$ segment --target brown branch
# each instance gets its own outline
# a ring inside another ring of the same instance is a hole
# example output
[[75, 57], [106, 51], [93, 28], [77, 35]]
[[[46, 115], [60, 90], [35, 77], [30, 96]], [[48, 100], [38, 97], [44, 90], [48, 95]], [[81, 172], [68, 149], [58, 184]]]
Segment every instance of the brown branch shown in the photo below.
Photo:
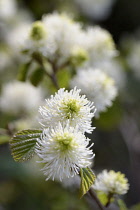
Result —
[[94, 189], [89, 188], [91, 189], [88, 191], [91, 197], [94, 199], [100, 210], [105, 210], [104, 206], [102, 205], [98, 198], [93, 190]]
[[[45, 73], [51, 80], [57, 90], [59, 89], [59, 87], [58, 83], [54, 69], [53, 69], [53, 73], [51, 74], [50, 74], [47, 72], [45, 67], [43, 63], [41, 64], [40, 64]], [[51, 67], [53, 68], [53, 66]]]
[[52, 74], [51, 77], [50, 77], [53, 83], [57, 90], [59, 89], [59, 87], [57, 79], [55, 74]]
[[33, 61], [34, 60], [40, 65], [44, 72], [51, 80], [57, 90], [59, 89], [59, 87], [56, 76], [57, 69], [55, 63], [50, 62], [52, 69], [52, 73], [49, 73], [46, 68], [44, 64], [42, 56], [41, 57], [39, 53], [33, 53], [32, 56]]
[[106, 207], [108, 207], [110, 205], [111, 199], [113, 195], [111, 192], [108, 196], [108, 200], [105, 206]]

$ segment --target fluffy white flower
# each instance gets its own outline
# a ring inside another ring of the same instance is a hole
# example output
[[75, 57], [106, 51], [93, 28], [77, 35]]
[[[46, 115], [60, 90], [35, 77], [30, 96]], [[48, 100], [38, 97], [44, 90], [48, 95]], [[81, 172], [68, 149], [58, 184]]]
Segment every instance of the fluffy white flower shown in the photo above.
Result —
[[108, 107], [112, 105], [112, 100], [116, 97], [117, 93], [117, 90], [114, 84], [114, 80], [109, 77], [102, 71], [98, 69], [94, 69], [90, 68], [88, 69], [79, 69], [78, 73], [77, 74], [71, 81], [71, 87], [74, 87], [75, 85], [79, 88], [81, 89], [82, 94], [85, 94], [89, 100], [93, 101], [95, 106], [97, 109], [95, 116], [98, 117], [100, 112], [105, 111], [107, 108]]
[[[11, 48], [12, 46], [13, 55], [14, 53], [13, 58], [15, 54], [16, 51], [16, 57], [17, 55], [17, 49], [18, 51], [18, 55], [21, 48], [21, 45], [25, 45], [25, 38], [26, 38], [28, 34], [28, 30], [33, 20], [33, 18], [29, 11], [19, 8], [19, 10], [18, 8], [15, 14], [14, 14], [10, 17], [9, 18], [0, 20], [0, 29], [1, 31], [0, 36], [5, 43]], [[8, 0], [8, 3], [10, 1], [12, 4], [12, 0], [9, 0]], [[7, 0], [6, 1], [4, 0], [2, 0], [2, 2], [5, 1], [5, 2], [6, 4]], [[5, 6], [5, 8], [9, 8], [7, 7]], [[0, 14], [1, 16], [1, 12]], [[0, 1], [1, 3], [1, 0]]]
[[85, 95], [80, 96], [80, 90], [75, 88], [69, 91], [69, 92], [63, 88], [62, 88], [58, 90], [58, 91], [54, 96], [52, 95], [50, 99], [46, 99], [46, 105], [44, 106], [40, 106], [39, 111], [42, 117], [40, 120], [40, 122], [43, 126], [47, 127], [51, 126], [55, 126], [60, 122], [65, 123], [68, 119], [69, 121], [71, 126], [75, 126], [78, 125], [81, 131], [90, 133], [93, 129], [93, 127], [91, 127], [91, 120], [94, 115], [95, 114], [91, 111], [94, 110], [93, 102], [91, 102], [87, 99]]
[[96, 62], [91, 66], [95, 69], [100, 69], [104, 72], [114, 80], [117, 87], [121, 90], [125, 86], [126, 82], [126, 76], [125, 71], [121, 62], [118, 60], [117, 59], [107, 60], [102, 59], [102, 61], [98, 62]]
[[113, 4], [116, 1], [114, 0], [85, 0], [87, 1], [83, 0], [75, 0], [78, 5], [82, 11], [83, 13], [92, 18], [94, 18], [98, 20], [102, 20], [106, 18], [107, 18], [111, 11]]
[[126, 176], [120, 172], [116, 172], [112, 170], [110, 171], [104, 170], [99, 174], [98, 175], [93, 186], [94, 189], [100, 191], [102, 191], [108, 194], [108, 193], [117, 194], [126, 194], [129, 188], [128, 179], [124, 177]]
[[9, 35], [7, 37], [7, 42], [9, 46], [16, 55], [19, 54], [19, 53], [21, 49], [25, 44], [26, 38], [27, 38], [31, 23], [27, 21], [28, 22], [22, 22], [14, 27], [13, 27], [11, 31], [10, 29]]
[[0, 99], [0, 107], [2, 111], [7, 112], [13, 114], [19, 114], [23, 115], [24, 113], [28, 113], [32, 112], [37, 109], [37, 108], [42, 102], [43, 95], [41, 90], [27, 83], [17, 82], [19, 81], [12, 81], [14, 82], [10, 82], [4, 85], [2, 89], [2, 93]]
[[48, 30], [44, 23], [41, 21], [37, 21], [33, 23], [31, 23], [29, 28], [28, 31], [26, 38], [24, 41], [24, 44], [21, 49], [22, 51], [27, 52], [28, 55], [31, 56], [34, 54], [32, 53], [38, 53], [44, 56], [46, 56], [49, 51], [50, 53], [52, 46], [52, 44], [48, 42], [49, 35]]
[[79, 168], [87, 167], [91, 164], [91, 160], [94, 156], [92, 150], [90, 149], [92, 145], [88, 147], [89, 141], [89, 139], [85, 137], [83, 133], [79, 131], [79, 127], [70, 127], [68, 122], [65, 126], [60, 123], [59, 122], [57, 127], [45, 129], [43, 132], [41, 140], [38, 140], [38, 144], [36, 150], [37, 155], [43, 160], [39, 161], [39, 162], [44, 164], [44, 168], [42, 169], [44, 173], [47, 177], [46, 180], [51, 179], [53, 180], [56, 179], [61, 181], [64, 178], [68, 177], [72, 177], [79, 173]]
[[66, 61], [69, 57], [71, 53], [71, 52], [75, 46], [79, 45], [79, 38], [81, 35], [81, 26], [77, 21], [77, 23], [73, 21], [70, 17], [64, 14], [52, 13], [54, 14], [47, 15], [43, 17], [43, 23], [45, 24], [48, 31], [48, 35], [47, 44], [48, 44], [52, 45], [50, 53], [48, 50], [46, 53], [50, 60], [56, 60], [57, 58], [58, 65], [60, 65]]
[[[25, 41], [24, 45], [22, 49], [32, 55], [33, 52], [38, 52], [50, 61], [53, 62], [55, 61], [55, 65], [60, 66], [66, 62], [69, 58], [74, 47], [80, 45], [79, 42], [79, 38], [81, 33], [81, 27], [79, 23], [74, 22], [71, 18], [66, 15], [63, 14], [53, 13], [54, 14], [44, 15], [42, 21], [38, 21], [34, 23], [30, 26], [30, 30], [28, 31], [28, 35]], [[39, 39], [36, 37], [40, 37]], [[72, 34], [72, 36], [69, 35]]]
[[[112, 59], [116, 54], [115, 44], [114, 43], [110, 33], [104, 29], [97, 27], [91, 27], [85, 30], [83, 30], [81, 26], [78, 22], [74, 22], [69, 16], [62, 14], [54, 13], [47, 15], [43, 16], [42, 21], [38, 21], [34, 23], [30, 26], [30, 30], [28, 30], [28, 35], [25, 41], [24, 40], [23, 51], [27, 52], [31, 57], [34, 52], [38, 52], [52, 63], [57, 67], [63, 66], [65, 64], [71, 61], [75, 64], [80, 64], [85, 62], [88, 60], [88, 64], [92, 64], [103, 59]], [[40, 37], [40, 39], [36, 38], [34, 37]], [[72, 36], [69, 35], [72, 34]]]
[[101, 28], [96, 26], [97, 27], [92, 27], [88, 28], [83, 37], [83, 48], [86, 49], [89, 54], [89, 64], [94, 64], [94, 62], [101, 61], [103, 60], [101, 59], [112, 59], [115, 55], [116, 57], [117, 52], [115, 48], [115, 45], [111, 35], [107, 30]]

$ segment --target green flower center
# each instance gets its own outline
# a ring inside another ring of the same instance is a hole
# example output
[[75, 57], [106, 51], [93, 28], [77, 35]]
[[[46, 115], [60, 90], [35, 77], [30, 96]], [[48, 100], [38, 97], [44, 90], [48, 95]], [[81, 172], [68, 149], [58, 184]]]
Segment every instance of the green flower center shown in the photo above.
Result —
[[103, 86], [105, 87], [110, 84], [110, 85], [114, 85], [114, 80], [107, 76], [106, 77], [106, 78], [103, 82]]
[[59, 135], [57, 134], [56, 138], [55, 136], [55, 141], [57, 141], [59, 146], [59, 149], [64, 152], [64, 151], [69, 150], [71, 149], [74, 144], [73, 139], [73, 135], [68, 134], [70, 133], [65, 133], [62, 135], [63, 134]]
[[63, 103], [62, 110], [65, 112], [67, 120], [68, 119], [70, 119], [79, 114], [80, 108], [80, 106], [77, 100], [75, 99], [69, 99], [68, 101], [64, 101]]
[[32, 29], [31, 27], [30, 35], [31, 39], [34, 39], [32, 40], [38, 41], [44, 39], [46, 35], [46, 32], [44, 24], [40, 21], [36, 21], [36, 22], [32, 24]]

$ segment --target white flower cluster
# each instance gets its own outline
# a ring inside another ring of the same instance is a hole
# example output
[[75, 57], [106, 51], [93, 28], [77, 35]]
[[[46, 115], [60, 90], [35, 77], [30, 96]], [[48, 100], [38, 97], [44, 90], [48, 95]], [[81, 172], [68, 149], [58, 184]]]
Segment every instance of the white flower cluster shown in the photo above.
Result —
[[47, 61], [53, 62], [60, 67], [64, 64], [71, 60], [71, 57], [76, 56], [76, 58], [82, 57], [83, 61], [95, 62], [95, 61], [103, 59], [110, 59], [116, 55], [116, 51], [114, 43], [112, 38], [109, 32], [99, 27], [91, 27], [84, 30], [81, 24], [72, 20], [73, 19], [64, 14], [53, 13], [48, 15], [43, 16], [42, 21], [33, 23], [31, 26], [27, 36], [24, 41], [24, 45], [22, 50], [27, 52], [31, 55], [35, 52], [39, 52], [43, 56], [49, 60]]
[[48, 127], [51, 125], [55, 125], [55, 126], [60, 122], [62, 123], [68, 120], [71, 126], [76, 127], [74, 126], [78, 125], [81, 131], [90, 133], [94, 130], [91, 126], [91, 120], [94, 115], [94, 113], [90, 111], [94, 109], [93, 103], [87, 100], [87, 99], [84, 95], [80, 96], [80, 91], [75, 88], [69, 91], [69, 92], [63, 88], [62, 88], [54, 95], [56, 96], [51, 96], [51, 99], [46, 99], [46, 105], [39, 108], [39, 111], [42, 117], [43, 118], [39, 121], [43, 126]]
[[[10, 56], [8, 52], [7, 53], [7, 57], [12, 60], [14, 61], [21, 62], [21, 58], [24, 62], [25, 58], [22, 56], [21, 56], [19, 52], [20, 52], [21, 46], [25, 45], [25, 43], [24, 41], [28, 34], [28, 29], [30, 29], [31, 24], [33, 21], [32, 15], [30, 13], [27, 9], [20, 8], [17, 1], [15, 0], [0, 0], [0, 31], [1, 31], [0, 35], [0, 39], [2, 43], [2, 46], [0, 46], [1, 49], [0, 50], [3, 50], [3, 46], [10, 52]], [[12, 67], [15, 68], [14, 66], [14, 62], [12, 62]], [[8, 70], [8, 65], [6, 67]]]
[[81, 88], [83, 94], [86, 94], [88, 99], [92, 101], [94, 101], [95, 107], [97, 108], [96, 115], [94, 116], [99, 117], [99, 113], [106, 110], [107, 108], [108, 107], [112, 105], [112, 99], [113, 101], [117, 94], [117, 90], [114, 84], [114, 80], [108, 76], [102, 71], [98, 69], [95, 69], [89, 68], [87, 69], [79, 69], [79, 70], [76, 76], [72, 79], [71, 84], [72, 87], [76, 85], [77, 85], [78, 88]]
[[107, 194], [111, 193], [112, 194], [126, 194], [129, 188], [128, 180], [129, 179], [125, 178], [125, 175], [119, 172], [116, 172], [112, 170], [111, 171], [103, 170], [97, 177], [93, 186], [94, 189], [98, 191], [102, 191], [106, 193]]
[[118, 59], [115, 58], [110, 60], [103, 59], [103, 60], [99, 62], [96, 62], [91, 66], [95, 69], [100, 69], [114, 80], [115, 84], [120, 91], [123, 89], [126, 83], [126, 76], [125, 72], [123, 68], [122, 62]]
[[43, 124], [43, 131], [41, 140], [38, 140], [36, 151], [37, 155], [43, 160], [39, 161], [44, 164], [43, 172], [47, 177], [46, 179], [58, 180], [62, 181], [63, 179], [68, 177], [72, 177], [79, 173], [79, 169], [91, 165], [91, 160], [94, 156], [91, 148], [93, 144], [89, 145], [89, 139], [85, 137], [84, 132], [90, 132], [94, 129], [91, 126], [91, 120], [94, 115], [94, 108], [93, 103], [87, 100], [85, 96], [80, 96], [80, 90], [75, 88], [69, 91], [62, 88], [53, 96], [49, 99], [46, 100], [45, 106], [40, 106], [39, 111], [41, 115], [40, 123]]
[[10, 49], [11, 47], [13, 51], [19, 54], [19, 49], [24, 46], [25, 42], [24, 42], [28, 34], [29, 28], [30, 30], [30, 25], [31, 25], [30, 21], [23, 21], [25, 22], [21, 22], [21, 23], [16, 25], [16, 27], [13, 27], [11, 31], [10, 29], [10, 36], [7, 37], [7, 42], [10, 47]]
[[87, 51], [89, 55], [88, 65], [92, 65], [96, 62], [101, 62], [102, 60], [106, 60], [111, 59], [115, 56], [117, 55], [117, 51], [116, 51], [114, 42], [110, 33], [106, 30], [98, 26], [93, 26], [95, 27], [90, 27], [84, 32], [83, 39], [83, 46]]
[[19, 115], [18, 114], [22, 115], [31, 113], [36, 110], [40, 103], [42, 103], [43, 97], [42, 91], [38, 88], [35, 87], [28, 83], [24, 83], [16, 81], [14, 81], [5, 84], [2, 89], [2, 91], [0, 99], [0, 107], [3, 112], [11, 113], [15, 115]]
[[[115, 79], [120, 81], [120, 74], [115, 72], [119, 69], [115, 66], [113, 70], [109, 70], [115, 65], [113, 63], [112, 66], [108, 65], [113, 59], [117, 54], [113, 40], [110, 33], [104, 29], [96, 26], [83, 29], [80, 23], [75, 22], [69, 17], [63, 14], [53, 13], [54, 14], [44, 15], [42, 21], [38, 21], [32, 24], [27, 34], [26, 32], [27, 37], [24, 41], [22, 50], [30, 55], [30, 56], [39, 55], [43, 56], [52, 66], [56, 68], [60, 68], [66, 65], [74, 65], [76, 68], [83, 65], [84, 66], [80, 68], [87, 68], [95, 70], [97, 68], [105, 72]], [[92, 93], [93, 98], [89, 98], [90, 100], [95, 101], [95, 105], [97, 105], [97, 115], [102, 111], [106, 110], [106, 106], [111, 106], [113, 100], [116, 96], [116, 87], [114, 87], [114, 83], [111, 79], [107, 79], [106, 86], [102, 84], [105, 79], [109, 77], [107, 75], [102, 77], [102, 80], [92, 77], [97, 74], [86, 70], [87, 74], [84, 78], [80, 72], [78, 74], [74, 80], [72, 88], [75, 86], [82, 89], [82, 93], [86, 85], [86, 91], [83, 93], [88, 95], [88, 94], [93, 86], [95, 87]], [[101, 88], [99, 86], [106, 89], [100, 93]], [[92, 83], [91, 88], [90, 85], [84, 83]], [[97, 90], [98, 88], [98, 92], [99, 96], [96, 95]], [[87, 78], [89, 80], [85, 81], [85, 78]], [[81, 76], [83, 81], [81, 81]], [[87, 75], [90, 73], [90, 76]]]
[[[71, 55], [72, 50], [79, 41], [78, 42], [78, 37], [81, 32], [81, 28], [80, 24], [73, 22], [71, 18], [63, 14], [61, 15], [54, 13], [52, 14], [43, 16], [42, 21], [38, 21], [32, 24], [25, 39], [24, 40], [24, 45], [22, 49], [23, 51], [27, 51], [31, 56], [35, 51], [39, 53], [50, 61], [53, 62], [54, 60], [57, 64], [59, 66], [67, 61], [67, 60]], [[69, 35], [72, 34], [72, 36]]]
[[71, 56], [71, 54], [72, 52], [75, 47], [76, 46], [80, 45], [79, 43], [79, 39], [81, 35], [82, 31], [81, 26], [80, 24], [75, 22], [69, 17], [63, 14], [59, 15], [61, 14], [54, 13], [54, 14], [47, 15], [43, 17], [43, 20], [42, 20], [48, 32], [48, 36], [47, 43], [45, 44], [51, 45], [51, 47], [50, 51], [48, 51], [44, 52], [49, 59], [52, 60], [57, 60], [59, 66], [60, 65], [68, 60], [67, 59]]

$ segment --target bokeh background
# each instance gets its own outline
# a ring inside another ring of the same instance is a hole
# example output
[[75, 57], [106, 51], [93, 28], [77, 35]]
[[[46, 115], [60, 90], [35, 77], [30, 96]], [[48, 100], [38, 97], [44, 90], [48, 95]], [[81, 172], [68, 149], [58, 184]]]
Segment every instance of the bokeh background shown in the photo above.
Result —
[[[123, 197], [128, 208], [132, 210], [140, 210], [140, 116], [140, 25], [140, 1], [138, 0], [55, 0], [18, 0], [14, 2], [15, 6], [10, 15], [10, 3], [6, 0], [5, 3], [5, 15], [0, 14], [0, 92], [5, 83], [15, 79], [20, 65], [20, 59], [14, 50], [16, 47], [16, 39], [12, 38], [12, 51], [7, 44], [7, 35], [11, 39], [13, 31], [17, 26], [21, 26], [29, 22], [40, 19], [42, 15], [56, 11], [68, 13], [74, 17], [74, 19], [86, 25], [99, 25], [109, 31], [112, 35], [119, 53], [119, 60], [121, 64], [121, 68], [126, 78], [125, 83], [113, 105], [107, 112], [102, 114], [98, 120], [94, 120], [94, 124], [97, 128], [93, 133], [92, 137], [94, 144], [95, 159], [93, 169], [96, 174], [104, 169], [111, 169], [125, 173], [130, 183], [130, 189], [127, 195]], [[28, 163], [16, 163], [12, 158], [8, 144], [1, 142], [7, 141], [6, 136], [13, 135], [16, 124], [17, 130], [28, 125], [28, 114], [23, 118], [24, 113], [5, 113], [0, 109], [0, 132], [1, 136], [0, 155], [0, 210], [20, 210], [24, 209], [28, 210], [32, 209], [37, 210], [85, 210], [96, 209], [87, 195], [83, 199], [79, 199], [78, 194], [78, 187], [68, 186], [68, 184], [63, 184], [50, 181], [45, 182], [44, 178], [35, 163], [36, 157]], [[48, 95], [47, 89], [42, 98]], [[2, 0], [0, 0], [0, 12], [1, 10], [1, 4]]]

